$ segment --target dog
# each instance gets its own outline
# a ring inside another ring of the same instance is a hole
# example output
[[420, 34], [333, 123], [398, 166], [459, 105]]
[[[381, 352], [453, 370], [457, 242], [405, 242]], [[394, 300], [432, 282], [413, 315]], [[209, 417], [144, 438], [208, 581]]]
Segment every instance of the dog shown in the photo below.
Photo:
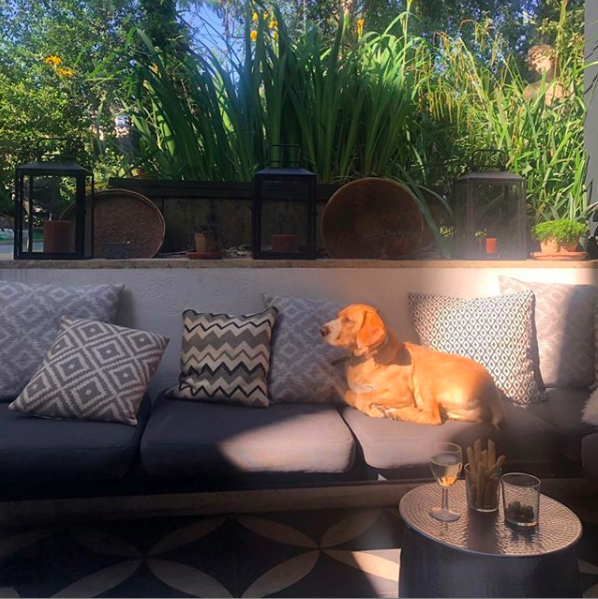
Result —
[[354, 304], [342, 309], [337, 318], [323, 325], [320, 332], [325, 342], [332, 346], [346, 349], [351, 352], [346, 369], [348, 390], [345, 394], [346, 403], [372, 417], [387, 417], [392, 419], [439, 426], [447, 419], [479, 423], [488, 420], [497, 429], [504, 419], [500, 398], [500, 394], [490, 374], [483, 366], [468, 358], [436, 351], [415, 344], [400, 342], [393, 331], [389, 330], [375, 308], [364, 304]]

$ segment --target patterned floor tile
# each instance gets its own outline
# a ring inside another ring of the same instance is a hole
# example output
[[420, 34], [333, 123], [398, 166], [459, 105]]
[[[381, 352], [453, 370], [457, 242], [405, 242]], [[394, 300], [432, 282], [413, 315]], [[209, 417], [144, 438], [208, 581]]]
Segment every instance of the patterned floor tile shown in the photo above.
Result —
[[[195, 596], [242, 597], [396, 597], [398, 584], [400, 549], [404, 528], [396, 507], [379, 509], [345, 509], [197, 518], [166, 518], [117, 522], [95, 522], [63, 527], [48, 527], [0, 532], [0, 597], [191, 597]], [[598, 526], [591, 517], [584, 525], [584, 536], [579, 545], [580, 580], [585, 597], [598, 597]], [[591, 513], [592, 506], [582, 508]]]

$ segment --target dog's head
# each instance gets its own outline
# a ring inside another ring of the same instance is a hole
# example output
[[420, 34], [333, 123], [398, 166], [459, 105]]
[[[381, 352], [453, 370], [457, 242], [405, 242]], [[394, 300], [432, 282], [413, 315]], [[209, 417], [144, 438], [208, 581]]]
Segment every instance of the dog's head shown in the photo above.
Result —
[[352, 304], [341, 310], [336, 319], [325, 324], [320, 330], [325, 342], [333, 346], [350, 350], [355, 356], [364, 356], [378, 347], [385, 341], [387, 333], [384, 323], [376, 309], [368, 305], [360, 304]]

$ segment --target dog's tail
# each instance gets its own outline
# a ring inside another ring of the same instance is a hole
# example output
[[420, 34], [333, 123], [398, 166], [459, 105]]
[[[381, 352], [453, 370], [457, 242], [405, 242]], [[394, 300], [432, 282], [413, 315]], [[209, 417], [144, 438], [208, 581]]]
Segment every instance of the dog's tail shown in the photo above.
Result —
[[491, 423], [498, 431], [505, 418], [501, 400], [502, 392], [494, 385], [490, 390], [488, 398], [489, 400], [488, 406], [490, 411]]

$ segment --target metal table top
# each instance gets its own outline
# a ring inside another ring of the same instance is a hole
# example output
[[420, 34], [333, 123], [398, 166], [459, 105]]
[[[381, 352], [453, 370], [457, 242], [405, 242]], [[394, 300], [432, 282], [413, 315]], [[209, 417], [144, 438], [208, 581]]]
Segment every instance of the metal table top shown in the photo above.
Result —
[[461, 514], [461, 518], [455, 522], [443, 523], [430, 516], [430, 508], [441, 505], [441, 487], [435, 483], [423, 485], [407, 493], [400, 502], [400, 514], [407, 525], [423, 535], [437, 542], [459, 550], [478, 554], [508, 557], [538, 556], [566, 549], [578, 541], [582, 533], [582, 526], [580, 521], [572, 511], [562, 504], [544, 495], [540, 496], [539, 524], [533, 528], [519, 528], [506, 523], [501, 499], [498, 512], [492, 513], [479, 513], [468, 509], [465, 488], [465, 482], [461, 479], [449, 491], [449, 508]]

